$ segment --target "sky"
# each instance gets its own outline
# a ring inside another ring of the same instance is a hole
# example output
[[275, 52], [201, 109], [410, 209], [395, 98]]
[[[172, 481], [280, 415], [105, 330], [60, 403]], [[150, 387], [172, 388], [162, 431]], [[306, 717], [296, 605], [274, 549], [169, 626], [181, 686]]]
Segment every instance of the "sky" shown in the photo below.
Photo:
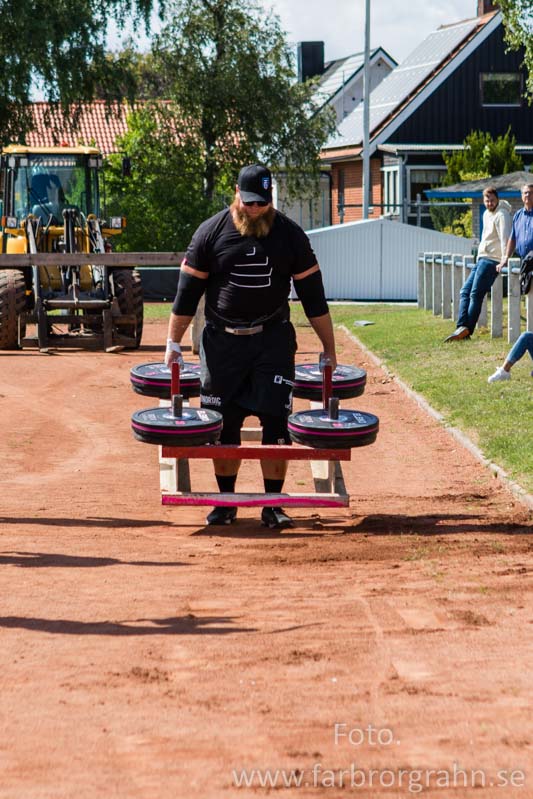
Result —
[[[325, 41], [325, 61], [336, 59], [364, 50], [365, 0], [260, 0], [260, 5], [267, 11], [272, 10], [280, 19], [288, 41], [295, 45], [300, 41]], [[371, 48], [382, 46], [396, 61], [402, 61], [427, 35], [440, 26], [476, 16], [477, 12], [477, 0], [371, 0]], [[148, 49], [147, 41], [143, 41], [141, 49]], [[159, 26], [155, 23], [154, 30]]]
[[[271, 7], [280, 18], [288, 39], [292, 43], [303, 41], [325, 41], [325, 61], [364, 51], [365, 0], [266, 0], [261, 4], [267, 9]], [[381, 46], [397, 61], [401, 61], [430, 33], [441, 25], [477, 16], [477, 0], [371, 0], [370, 29], [370, 48]]]

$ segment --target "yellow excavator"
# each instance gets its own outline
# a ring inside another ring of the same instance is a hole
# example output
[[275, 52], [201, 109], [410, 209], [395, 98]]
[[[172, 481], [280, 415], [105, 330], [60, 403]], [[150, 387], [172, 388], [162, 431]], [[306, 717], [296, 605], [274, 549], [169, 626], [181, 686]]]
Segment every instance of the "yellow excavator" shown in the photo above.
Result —
[[[123, 231], [125, 219], [121, 217], [101, 218], [100, 179], [102, 157], [98, 149], [90, 147], [31, 147], [11, 144], [3, 149], [0, 158], [0, 174], [2, 241], [0, 260], [0, 349], [12, 349], [34, 345], [43, 350], [64, 343], [70, 344], [103, 343], [106, 349], [117, 347], [139, 348], [141, 341], [143, 322], [143, 301], [141, 279], [138, 270], [125, 265], [124, 254], [116, 253], [110, 258], [112, 238]], [[26, 335], [31, 324], [35, 335]]]

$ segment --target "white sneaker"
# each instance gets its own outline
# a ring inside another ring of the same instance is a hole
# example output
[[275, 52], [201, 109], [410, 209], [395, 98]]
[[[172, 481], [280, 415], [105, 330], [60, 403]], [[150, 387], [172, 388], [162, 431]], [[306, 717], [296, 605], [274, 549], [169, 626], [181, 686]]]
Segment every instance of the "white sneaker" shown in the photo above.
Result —
[[503, 369], [503, 367], [498, 367], [494, 373], [488, 378], [488, 383], [493, 383], [499, 381], [510, 380], [511, 376], [510, 372]]

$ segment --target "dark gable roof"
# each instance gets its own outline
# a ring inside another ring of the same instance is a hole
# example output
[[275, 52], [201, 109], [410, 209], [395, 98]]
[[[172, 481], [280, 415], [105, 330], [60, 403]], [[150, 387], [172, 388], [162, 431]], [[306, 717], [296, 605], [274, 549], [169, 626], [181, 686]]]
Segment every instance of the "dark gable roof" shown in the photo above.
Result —
[[446, 198], [459, 197], [472, 198], [482, 196], [484, 189], [489, 186], [493, 186], [497, 189], [499, 196], [520, 196], [522, 186], [527, 183], [533, 184], [533, 174], [525, 171], [519, 171], [511, 173], [472, 181], [467, 181], [453, 185], [425, 191], [426, 196], [430, 198]]
[[[493, 12], [480, 17], [441, 27], [432, 33], [397, 67], [373, 90], [370, 96], [370, 124], [371, 138], [375, 139], [397, 118], [400, 123], [402, 115], [409, 115], [409, 105], [414, 110], [423, 99], [424, 90], [431, 86], [435, 80], [448, 74], [449, 68], [454, 69], [453, 61], [457, 59], [457, 67], [460, 62], [459, 57], [478, 36], [493, 29], [490, 23], [495, 19], [501, 24], [501, 12]], [[327, 160], [327, 151], [361, 146], [363, 139], [363, 103], [360, 103], [340, 124], [336, 133], [330, 139], [322, 151]], [[382, 142], [377, 140], [376, 145]]]

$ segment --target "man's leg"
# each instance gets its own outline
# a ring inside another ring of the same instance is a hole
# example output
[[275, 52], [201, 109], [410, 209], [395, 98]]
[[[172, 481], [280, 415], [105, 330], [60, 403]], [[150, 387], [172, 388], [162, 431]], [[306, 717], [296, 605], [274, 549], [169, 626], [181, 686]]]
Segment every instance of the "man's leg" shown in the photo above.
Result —
[[497, 276], [496, 266], [496, 262], [488, 259], [480, 259], [477, 264], [474, 272], [469, 301], [467, 315], [465, 323], [472, 335], [480, 315], [483, 302], [485, 296], [492, 286]]
[[[241, 426], [248, 412], [234, 404], [222, 409], [223, 426], [220, 440], [222, 444], [241, 444]], [[221, 493], [234, 493], [237, 476], [241, 462], [240, 460], [228, 460], [214, 459], [214, 469], [218, 487]], [[231, 524], [237, 516], [237, 507], [233, 506], [219, 507], [214, 508], [208, 515], [206, 520], [209, 525]]]
[[468, 327], [470, 298], [472, 289], [476, 275], [477, 269], [477, 263], [472, 269], [469, 276], [463, 285], [460, 291], [460, 299], [458, 316], [457, 321], [457, 328], [462, 327]]
[[[263, 429], [262, 444], [291, 444], [287, 428], [287, 416], [278, 417], [262, 413], [259, 417]], [[264, 483], [265, 493], [281, 493], [287, 470], [287, 461], [279, 460], [261, 461], [261, 466]], [[280, 506], [264, 506], [261, 517], [262, 523], [270, 528], [280, 529], [293, 526], [291, 518], [285, 514]]]
[[460, 300], [456, 328], [454, 332], [445, 339], [445, 342], [449, 342], [463, 339], [469, 337], [470, 333], [468, 325], [468, 314], [471, 292], [475, 277], [477, 266], [476, 264], [472, 269], [468, 278], [463, 285], [460, 292]]

